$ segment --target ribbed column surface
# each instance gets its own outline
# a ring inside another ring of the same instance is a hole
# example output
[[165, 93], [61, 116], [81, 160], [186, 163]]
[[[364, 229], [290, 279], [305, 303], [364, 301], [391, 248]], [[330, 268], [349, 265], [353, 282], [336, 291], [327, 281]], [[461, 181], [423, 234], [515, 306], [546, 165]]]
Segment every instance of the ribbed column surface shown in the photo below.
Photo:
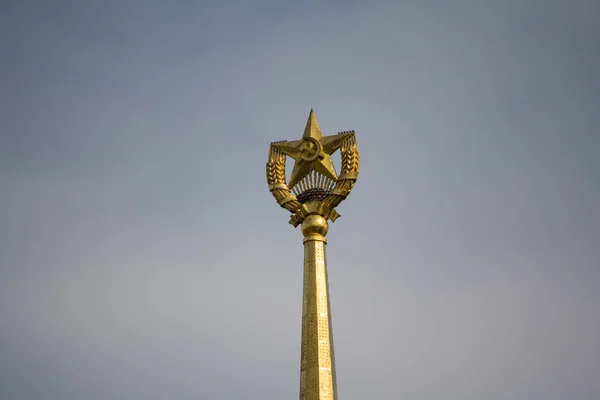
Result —
[[300, 400], [337, 400], [337, 393], [335, 373], [335, 363], [331, 322], [325, 250], [325, 238], [319, 239], [314, 237], [304, 241], [304, 268], [302, 322], [301, 359]]

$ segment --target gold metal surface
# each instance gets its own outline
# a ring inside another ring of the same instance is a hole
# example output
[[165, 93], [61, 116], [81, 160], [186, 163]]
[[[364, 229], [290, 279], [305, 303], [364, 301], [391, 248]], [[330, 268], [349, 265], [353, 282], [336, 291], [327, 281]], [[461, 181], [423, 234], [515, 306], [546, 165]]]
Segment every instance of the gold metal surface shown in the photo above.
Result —
[[[304, 238], [304, 267], [300, 380], [300, 400], [337, 400], [337, 391], [335, 365], [328, 282], [325, 251], [328, 220], [334, 221], [340, 216], [335, 209], [349, 194], [358, 176], [359, 166], [359, 156], [354, 131], [349, 131], [323, 137], [313, 111], [311, 109], [302, 140], [293, 141], [271, 142], [268, 161], [266, 166], [268, 186], [279, 205], [292, 213], [290, 223], [295, 227], [301, 224], [301, 228]], [[341, 174], [337, 175], [330, 156], [339, 148], [341, 152]], [[296, 161], [287, 185], [285, 172], [286, 154]]]
[[[326, 241], [324, 236], [319, 232], [327, 233], [327, 222], [323, 217], [313, 214], [304, 220], [302, 226], [305, 237], [304, 242], [304, 272], [303, 295], [301, 349], [300, 384], [300, 400], [337, 400], [337, 394], [335, 364], [331, 320], [325, 250]], [[312, 217], [319, 220], [313, 222]]]
[[[289, 223], [296, 227], [309, 214], [304, 206], [305, 201], [299, 201], [299, 197], [311, 191], [318, 191], [326, 195], [323, 199], [319, 199], [320, 203], [318, 212], [328, 220], [335, 221], [339, 216], [335, 209], [349, 194], [358, 176], [359, 170], [359, 156], [354, 131], [346, 131], [333, 135], [323, 137], [313, 111], [311, 109], [302, 140], [293, 141], [283, 141], [271, 143], [266, 169], [267, 181], [269, 188], [279, 205], [292, 213]], [[341, 173], [338, 177], [330, 157], [337, 149], [341, 149]], [[294, 167], [287, 186], [286, 182], [286, 154], [295, 160]], [[317, 151], [319, 155], [315, 158]]]
[[288, 186], [293, 187], [305, 177], [314, 169], [321, 174], [332, 180], [337, 180], [337, 175], [330, 155], [339, 148], [343, 141], [349, 134], [335, 135], [324, 137], [322, 135], [313, 110], [311, 109], [302, 140], [289, 142], [287, 141], [272, 144], [272, 146], [293, 158], [295, 162]]

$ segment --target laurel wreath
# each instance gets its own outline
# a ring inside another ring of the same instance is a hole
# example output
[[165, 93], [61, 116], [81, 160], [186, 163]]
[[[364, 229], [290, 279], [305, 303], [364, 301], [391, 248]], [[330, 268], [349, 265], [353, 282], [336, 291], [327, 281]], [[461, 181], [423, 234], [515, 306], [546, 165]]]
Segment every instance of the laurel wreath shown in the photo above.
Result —
[[[354, 185], [358, 176], [359, 170], [360, 159], [354, 131], [346, 131], [339, 134], [350, 134], [342, 143], [340, 147], [342, 163], [341, 172], [332, 191], [318, 206], [318, 212], [326, 218], [335, 221], [340, 215], [336, 212], [335, 208], [348, 196]], [[308, 213], [308, 209], [293, 195], [285, 182], [286, 178], [285, 168], [286, 164], [286, 154], [270, 145], [269, 156], [266, 166], [266, 173], [269, 189], [280, 206], [293, 213], [290, 223], [296, 227]]]
[[301, 205], [295, 196], [290, 191], [285, 182], [286, 178], [285, 168], [286, 164], [286, 155], [279, 150], [271, 146], [269, 152], [269, 158], [266, 167], [267, 181], [269, 185], [269, 188], [276, 200], [281, 207], [285, 208], [291, 212], [295, 212]]

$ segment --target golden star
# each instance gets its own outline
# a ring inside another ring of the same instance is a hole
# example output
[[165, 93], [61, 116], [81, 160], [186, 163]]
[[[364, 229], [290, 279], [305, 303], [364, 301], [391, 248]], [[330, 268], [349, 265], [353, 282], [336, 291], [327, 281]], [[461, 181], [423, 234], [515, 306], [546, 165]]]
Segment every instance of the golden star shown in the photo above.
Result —
[[271, 144], [273, 147], [283, 152], [295, 160], [295, 162], [288, 186], [292, 188], [313, 170], [335, 181], [337, 180], [337, 175], [332, 161], [331, 156], [341, 145], [344, 140], [349, 134], [342, 134], [327, 136], [323, 137], [315, 116], [313, 110], [311, 109], [302, 139], [295, 141], [286, 141]]

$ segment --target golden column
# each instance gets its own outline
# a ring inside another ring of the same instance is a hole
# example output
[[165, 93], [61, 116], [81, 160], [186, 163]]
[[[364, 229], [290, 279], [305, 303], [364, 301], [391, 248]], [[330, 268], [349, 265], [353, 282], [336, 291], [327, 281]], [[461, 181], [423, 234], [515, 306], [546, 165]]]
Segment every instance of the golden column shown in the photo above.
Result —
[[[358, 176], [359, 158], [354, 131], [348, 131], [333, 135], [323, 137], [313, 111], [311, 109], [302, 140], [271, 143], [267, 165], [267, 179], [270, 190], [279, 204], [292, 213], [290, 223], [295, 227], [301, 224], [301, 228], [304, 238], [304, 269], [300, 381], [300, 400], [337, 400], [336, 375], [325, 250], [328, 220], [334, 221], [340, 216], [335, 209], [349, 194]], [[330, 156], [339, 148], [341, 152], [341, 172], [338, 177]], [[286, 185], [286, 156], [293, 158], [295, 162], [290, 178]]]

